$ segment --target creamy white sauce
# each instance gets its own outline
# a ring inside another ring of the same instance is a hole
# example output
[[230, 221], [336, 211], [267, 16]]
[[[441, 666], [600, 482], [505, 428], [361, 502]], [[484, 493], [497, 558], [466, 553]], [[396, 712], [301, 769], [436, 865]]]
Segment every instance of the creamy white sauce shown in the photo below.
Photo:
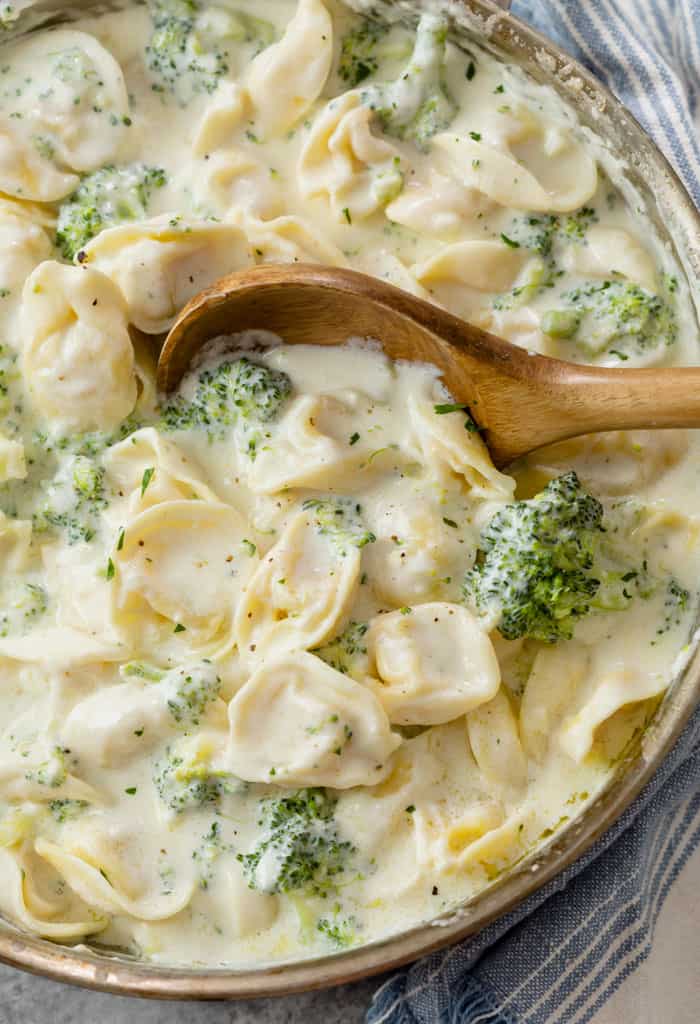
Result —
[[[394, 282], [535, 351], [611, 366], [697, 362], [686, 291], [645, 221], [601, 170], [603, 153], [552, 95], [480, 51], [445, 50], [434, 19], [411, 62], [413, 34], [397, 25], [361, 57], [368, 75], [349, 83], [347, 34], [362, 21], [334, 1], [240, 0], [207, 6], [174, 1], [99, 15], [4, 48], [0, 76], [0, 412], [0, 665], [0, 909], [10, 920], [50, 939], [115, 945], [160, 962], [244, 964], [307, 956], [362, 943], [450, 910], [527, 855], [593, 798], [671, 680], [692, 629], [698, 568], [698, 440], [683, 432], [639, 432], [576, 440], [537, 453], [507, 476], [496, 472], [478, 435], [468, 430], [433, 368], [392, 363], [365, 338], [335, 349], [292, 346], [260, 332], [217, 341], [171, 400], [156, 398], [152, 345], [187, 299], [223, 273], [257, 262], [301, 260], [348, 265]], [[462, 592], [485, 526], [514, 496], [528, 498], [571, 468], [602, 502], [614, 556], [649, 583], [625, 598], [605, 579], [598, 606], [559, 644], [502, 639], [496, 616], [479, 615]], [[282, 382], [279, 407], [233, 415], [224, 393], [211, 387], [202, 413], [202, 380], [242, 354]], [[173, 68], [155, 53], [167, 9], [196, 24]], [[312, 819], [303, 832], [280, 834], [266, 809], [279, 797], [295, 800]], [[72, 193], [96, 171], [106, 224]], [[630, 301], [621, 325], [595, 312], [607, 291]], [[292, 844], [303, 847], [301, 875], [287, 875]], [[430, 106], [419, 77], [432, 61]], [[669, 581], [688, 597], [669, 606]], [[127, 169], [115, 191], [111, 165]]]

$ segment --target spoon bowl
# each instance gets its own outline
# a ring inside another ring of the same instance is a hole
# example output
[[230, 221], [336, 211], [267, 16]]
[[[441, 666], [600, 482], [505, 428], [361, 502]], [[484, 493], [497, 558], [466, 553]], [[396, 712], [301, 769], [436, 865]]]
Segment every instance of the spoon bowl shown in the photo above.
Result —
[[253, 329], [271, 331], [289, 344], [339, 345], [350, 337], [375, 338], [391, 359], [435, 364], [456, 402], [466, 404], [499, 468], [544, 445], [589, 433], [620, 429], [700, 427], [700, 367], [631, 369], [603, 368], [581, 365], [533, 354], [452, 315], [441, 308], [375, 278], [348, 269], [301, 264], [262, 265], [226, 276], [193, 298], [182, 311], [169, 332], [158, 361], [157, 380], [161, 392], [174, 391], [202, 347], [213, 338]]

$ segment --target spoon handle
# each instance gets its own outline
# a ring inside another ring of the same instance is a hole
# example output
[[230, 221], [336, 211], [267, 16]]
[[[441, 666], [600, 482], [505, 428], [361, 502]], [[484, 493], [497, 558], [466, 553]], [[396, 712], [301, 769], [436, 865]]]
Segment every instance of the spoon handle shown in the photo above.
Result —
[[[507, 443], [496, 452], [498, 463], [502, 465], [538, 447], [588, 433], [626, 429], [681, 428], [700, 428], [700, 367], [627, 369], [621, 368], [600, 368], [571, 364], [535, 356], [528, 364], [519, 360], [519, 379], [510, 400], [505, 400], [509, 382], [501, 378], [496, 381], [500, 394], [500, 409], [506, 410], [507, 424], [500, 422], [498, 396], [489, 394], [489, 382], [482, 379], [480, 390], [489, 409], [489, 424], [496, 435], [503, 438], [506, 429]], [[516, 394], [522, 405], [522, 418], [513, 419], [512, 410]]]
[[585, 428], [594, 431], [641, 428], [700, 428], [700, 367], [676, 368], [613, 369], [561, 364], [562, 372], [550, 378], [554, 396], [561, 405], [562, 413], [575, 422], [578, 429]]

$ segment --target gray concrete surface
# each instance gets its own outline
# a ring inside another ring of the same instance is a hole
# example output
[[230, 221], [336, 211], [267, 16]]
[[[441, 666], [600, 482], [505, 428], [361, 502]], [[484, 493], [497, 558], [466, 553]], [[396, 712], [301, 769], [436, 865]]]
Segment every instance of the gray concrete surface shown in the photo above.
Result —
[[360, 1024], [373, 993], [382, 981], [382, 977], [325, 991], [284, 998], [222, 1003], [196, 1003], [147, 1001], [90, 992], [43, 979], [0, 965], [0, 1024]]

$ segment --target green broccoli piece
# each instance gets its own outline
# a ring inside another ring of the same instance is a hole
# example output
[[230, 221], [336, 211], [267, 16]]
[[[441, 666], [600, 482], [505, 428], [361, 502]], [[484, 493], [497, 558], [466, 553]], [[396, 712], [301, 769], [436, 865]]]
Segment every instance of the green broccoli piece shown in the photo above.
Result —
[[537, 257], [527, 263], [523, 272], [520, 276], [518, 284], [508, 292], [499, 294], [493, 301], [494, 309], [501, 310], [516, 309], [532, 301], [545, 289], [554, 287], [556, 280], [564, 272], [556, 270], [556, 265], [553, 260]]
[[549, 336], [556, 339], [568, 339], [574, 336], [580, 325], [581, 318], [579, 313], [573, 309], [562, 309], [558, 310], [550, 310], [543, 314], [541, 321], [541, 327], [543, 332]]
[[63, 531], [69, 545], [90, 542], [96, 536], [101, 512], [109, 504], [105, 491], [105, 469], [86, 456], [76, 456], [69, 465], [61, 470], [49, 487], [49, 499], [32, 517], [34, 529], [38, 532], [45, 532], [52, 529]]
[[48, 808], [55, 821], [60, 824], [76, 819], [81, 813], [87, 809], [89, 805], [87, 801], [83, 800], [66, 799], [52, 800], [48, 804]]
[[559, 229], [562, 235], [570, 240], [581, 241], [583, 240], [590, 226], [598, 221], [598, 217], [594, 208], [584, 206], [577, 211], [564, 217], [559, 219]]
[[361, 548], [375, 541], [376, 537], [366, 526], [362, 518], [362, 509], [360, 504], [349, 498], [330, 498], [326, 499], [306, 499], [301, 508], [312, 513], [313, 521], [319, 533], [328, 536], [341, 555], [347, 554], [348, 547]]
[[168, 746], [162, 759], [154, 764], [153, 781], [158, 795], [168, 809], [179, 815], [190, 809], [197, 809], [212, 805], [217, 806], [224, 795], [238, 791], [238, 780], [225, 771], [215, 771], [204, 761], [197, 759], [188, 759], [172, 747]]
[[204, 661], [199, 665], [175, 668], [165, 674], [162, 681], [168, 708], [174, 719], [179, 725], [190, 726], [197, 726], [210, 703], [218, 697], [221, 687], [221, 679], [210, 662]]
[[204, 659], [201, 663], [164, 670], [143, 662], [131, 661], [121, 667], [120, 674], [123, 678], [137, 678], [145, 681], [159, 684], [167, 706], [177, 724], [186, 727], [198, 725], [209, 704], [219, 696], [221, 685], [221, 679], [210, 660]]
[[426, 150], [432, 136], [448, 127], [456, 114], [457, 106], [448, 92], [445, 80], [445, 66], [447, 39], [447, 19], [431, 13], [424, 13], [418, 23], [414, 49], [410, 60], [393, 83], [378, 83], [367, 87], [362, 94], [362, 101], [374, 111], [385, 132], [400, 139], [414, 141], [419, 148]]
[[124, 678], [133, 677], [152, 682], [159, 682], [165, 678], [166, 671], [143, 662], [132, 661], [124, 664], [120, 668], [120, 675]]
[[[337, 671], [353, 676], [369, 674], [365, 637], [368, 630], [368, 624], [351, 621], [343, 632], [321, 647], [314, 649], [312, 653], [316, 655]], [[365, 665], [367, 670], [363, 672]]]
[[142, 164], [133, 164], [122, 167], [108, 165], [85, 177], [77, 189], [59, 208], [56, 237], [56, 245], [67, 260], [72, 260], [92, 238], [104, 229], [128, 221], [146, 217], [153, 192], [166, 184], [166, 174], [163, 169]]
[[336, 916], [332, 919], [327, 917], [319, 918], [316, 925], [317, 931], [324, 935], [336, 948], [345, 948], [351, 945], [355, 942], [356, 936], [357, 922], [353, 917], [343, 918]]
[[387, 32], [387, 27], [374, 22], [365, 20], [345, 34], [342, 40], [338, 71], [339, 77], [352, 88], [377, 72], [378, 66], [377, 45]]
[[575, 472], [571, 471], [549, 483], [543, 491], [532, 499], [507, 505], [496, 513], [481, 534], [477, 564], [465, 576], [464, 594], [479, 610], [486, 613], [497, 612], [500, 618], [498, 630], [508, 640], [526, 637], [552, 644], [571, 637], [575, 621], [588, 613], [601, 582], [592, 574], [597, 537], [602, 532], [603, 509], [600, 503], [583, 489]]
[[186, 728], [200, 724], [200, 720], [213, 700], [217, 698], [221, 690], [221, 678], [210, 661], [205, 657], [199, 665], [190, 665], [167, 670], [141, 662], [129, 662], [120, 669], [120, 674], [124, 679], [135, 678], [150, 683], [159, 683], [170, 713], [178, 724]]
[[211, 437], [224, 437], [227, 428], [241, 424], [247, 427], [249, 454], [254, 457], [259, 437], [259, 426], [276, 418], [292, 391], [291, 379], [284, 372], [267, 368], [244, 358], [222, 361], [216, 368], [203, 371], [199, 376], [194, 393], [190, 400], [179, 394], [162, 410], [162, 425], [169, 431], [204, 428]]
[[580, 241], [584, 239], [589, 227], [599, 220], [595, 208], [585, 206], [565, 216], [546, 214], [528, 214], [515, 217], [505, 233], [506, 237], [519, 247], [527, 248], [545, 258], [551, 256], [554, 245], [558, 240]]
[[49, 758], [34, 769], [27, 771], [25, 776], [28, 781], [32, 781], [49, 788], [60, 788], [65, 783], [68, 773], [66, 765], [66, 754], [70, 752], [56, 745], [51, 751]]
[[49, 600], [47, 591], [41, 585], [34, 583], [22, 583], [17, 580], [11, 580], [9, 588], [9, 592], [3, 595], [2, 608], [0, 612], [0, 636], [6, 636], [10, 633], [19, 631], [24, 632], [38, 619], [46, 613]]
[[253, 851], [238, 855], [250, 888], [270, 893], [304, 891], [311, 895], [325, 896], [334, 888], [337, 878], [346, 870], [349, 859], [356, 850], [351, 843], [341, 839], [334, 818], [336, 799], [328, 795], [324, 789], [302, 789], [285, 797], [263, 798], [260, 802], [260, 815], [258, 826], [264, 830]]
[[213, 93], [222, 77], [229, 72], [227, 44], [253, 44], [252, 57], [275, 41], [276, 35], [275, 28], [270, 22], [243, 11], [230, 10], [223, 6], [208, 5], [197, 0], [148, 0], [153, 28], [146, 50], [146, 62], [155, 80], [153, 88], [157, 91], [174, 93], [181, 103], [185, 104], [197, 93]]
[[213, 821], [208, 831], [203, 837], [199, 845], [192, 853], [192, 858], [198, 867], [199, 888], [206, 890], [213, 876], [215, 863], [222, 853], [228, 853], [233, 851], [233, 847], [222, 840], [220, 822]]
[[674, 578], [672, 577], [667, 581], [663, 605], [664, 619], [663, 625], [657, 629], [657, 635], [662, 635], [680, 624], [689, 607], [690, 601], [690, 593]]
[[[663, 346], [672, 346], [677, 338], [677, 324], [675, 314], [670, 304], [661, 296], [650, 292], [635, 283], [619, 280], [608, 280], [601, 283], [590, 283], [562, 294], [563, 306], [546, 312], [542, 320], [542, 329], [546, 332], [554, 330], [553, 337], [567, 337], [577, 342], [591, 356], [606, 352], [617, 355], [624, 360], [631, 352], [639, 354]], [[562, 333], [561, 324], [566, 324], [566, 332]], [[576, 318], [576, 323], [571, 319], [572, 313]]]
[[200, 92], [211, 93], [216, 89], [219, 79], [228, 72], [228, 54], [212, 40], [209, 48], [198, 29], [198, 19], [202, 11], [202, 5], [196, 0], [151, 0], [149, 6], [153, 28], [146, 50], [146, 63], [156, 79], [154, 88], [177, 93], [183, 102], [190, 98], [191, 94]]
[[[590, 225], [598, 220], [595, 208], [584, 207], [565, 217], [552, 215], [525, 215], [514, 217], [506, 232], [501, 233], [501, 239], [512, 248], [528, 249], [537, 257], [527, 264], [525, 272], [512, 290], [498, 295], [493, 302], [493, 307], [498, 310], [514, 309], [532, 301], [546, 289], [554, 288], [557, 280], [564, 275], [557, 262], [559, 243], [564, 242], [582, 242]], [[566, 311], [566, 318], [558, 315], [547, 323], [552, 327], [551, 337], [570, 337], [565, 331], [575, 331], [576, 325], [571, 326], [572, 314]], [[545, 333], [551, 333], [544, 327]]]
[[104, 494], [104, 478], [105, 472], [103, 468], [98, 466], [87, 457], [77, 457], [74, 461], [72, 479], [78, 506], [88, 505], [98, 510], [104, 508], [107, 504]]

